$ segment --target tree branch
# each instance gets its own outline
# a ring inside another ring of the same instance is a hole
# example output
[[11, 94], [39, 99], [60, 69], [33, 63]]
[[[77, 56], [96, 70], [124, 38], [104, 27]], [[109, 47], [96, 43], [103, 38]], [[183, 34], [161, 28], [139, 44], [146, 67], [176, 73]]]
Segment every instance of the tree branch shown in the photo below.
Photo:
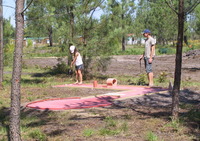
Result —
[[166, 0], [165, 1], [165, 2], [172, 10], [173, 11], [178, 15], [178, 13], [170, 3]]
[[186, 15], [191, 13], [200, 3], [200, 1], [198, 0], [198, 1], [191, 6], [192, 7], [187, 8], [186, 12], [185, 10]]
[[[93, 12], [91, 14], [87, 24], [91, 21], [92, 18], [95, 11], [96, 11], [96, 7], [97, 8], [106, 0], [103, 0], [99, 2], [96, 6], [89, 10]], [[94, 11], [92, 11], [92, 10], [93, 10]]]
[[23, 13], [29, 8], [33, 1], [34, 0], [31, 0], [31, 1], [28, 5], [22, 12]]
[[2, 5], [2, 6], [10, 8], [15, 9], [14, 7], [6, 5]]

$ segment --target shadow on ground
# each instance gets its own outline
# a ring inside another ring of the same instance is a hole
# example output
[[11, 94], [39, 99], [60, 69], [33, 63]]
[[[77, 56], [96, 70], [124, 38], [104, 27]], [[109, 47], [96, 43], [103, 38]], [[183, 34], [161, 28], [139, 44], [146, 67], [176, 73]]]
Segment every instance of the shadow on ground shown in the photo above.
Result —
[[[81, 116], [77, 114], [68, 116], [64, 115], [60, 117], [58, 115], [67, 112], [65, 111], [51, 111], [48, 109], [42, 111], [33, 109], [25, 108], [22, 107], [21, 114], [22, 125], [30, 128], [43, 126], [49, 128], [44, 130], [45, 134], [48, 136], [58, 136], [70, 131], [71, 130], [75, 129], [79, 121], [87, 121], [87, 123], [93, 122], [93, 120], [98, 120], [103, 121], [108, 115], [105, 113], [113, 110], [121, 111], [126, 108], [131, 109], [139, 115], [146, 115], [144, 116], [140, 116], [141, 119], [147, 119], [150, 117], [156, 118], [160, 118], [166, 120], [170, 120], [171, 112], [170, 113], [171, 105], [171, 101], [172, 99], [170, 93], [162, 93], [164, 94], [157, 93], [157, 94], [141, 96], [141, 97], [132, 98], [124, 100], [120, 100], [115, 101], [111, 107], [106, 107], [102, 108], [104, 113], [105, 114], [97, 114], [99, 113], [98, 109], [86, 109], [75, 113], [84, 114], [87, 112], [93, 113], [93, 116]], [[188, 134], [191, 134], [197, 138], [200, 137], [198, 130], [200, 126], [200, 94], [190, 90], [186, 89], [180, 92], [180, 105], [181, 109], [185, 109], [180, 111], [180, 117], [184, 122], [183, 126], [185, 126], [191, 130]], [[0, 125], [6, 129], [8, 136], [9, 130], [8, 126], [9, 114], [9, 109], [4, 107], [0, 109]], [[122, 118], [122, 119], [128, 115], [122, 112], [119, 116]], [[30, 121], [28, 120], [34, 117], [38, 120]], [[23, 120], [27, 120], [26, 119], [30, 122], [26, 123], [23, 123]], [[65, 121], [65, 120], [69, 121], [62, 124], [59, 123]], [[69, 122], [71, 121], [78, 121], [76, 122]], [[97, 115], [94, 114], [96, 111]]]
[[[171, 114], [172, 97], [168, 92], [166, 93], [161, 93], [163, 94], [158, 93], [151, 95], [147, 95], [140, 97], [117, 101], [114, 102], [114, 106], [117, 108], [129, 108], [138, 113], [142, 115], [146, 115], [146, 118], [150, 117], [161, 118], [165, 119], [170, 120]], [[180, 96], [180, 120], [184, 120], [184, 126], [185, 126], [191, 129], [189, 134], [193, 134], [195, 137], [199, 139], [200, 137], [199, 129], [200, 125], [200, 93], [192, 91], [188, 89], [185, 89], [181, 91]]]

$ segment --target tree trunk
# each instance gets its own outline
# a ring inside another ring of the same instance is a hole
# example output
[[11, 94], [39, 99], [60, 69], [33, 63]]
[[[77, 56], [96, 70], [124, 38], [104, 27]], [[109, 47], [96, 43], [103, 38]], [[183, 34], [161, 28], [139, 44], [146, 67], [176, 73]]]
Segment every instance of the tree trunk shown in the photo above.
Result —
[[3, 76], [3, 66], [4, 68], [3, 63], [3, 13], [2, 0], [0, 0], [0, 90], [2, 88]]
[[74, 6], [70, 6], [70, 24], [71, 32], [70, 30], [71, 34], [70, 33], [71, 37], [71, 41], [75, 40], [74, 39], [74, 16], [73, 9], [74, 11]]
[[50, 44], [49, 45], [51, 48], [53, 45], [53, 30], [51, 26], [48, 30], [49, 35], [48, 33], [49, 37]]
[[16, 36], [15, 43], [14, 59], [13, 68], [12, 78], [11, 91], [11, 103], [10, 122], [9, 128], [10, 130], [10, 137], [9, 135], [10, 141], [21, 141], [20, 126], [20, 96], [20, 88], [21, 74], [22, 64], [23, 46], [24, 28], [24, 16], [22, 12], [24, 7], [24, 0], [16, 0], [16, 33], [15, 38]]
[[[122, 51], [125, 51], [125, 46], [127, 46], [125, 45], [125, 38], [124, 35], [122, 36]], [[122, 29], [124, 33], [124, 22], [123, 22], [124, 21], [124, 14], [121, 15], [121, 18], [122, 18]], [[123, 33], [123, 34], [125, 34]], [[123, 8], [122, 8], [123, 9]]]
[[180, 91], [181, 77], [182, 58], [182, 51], [183, 43], [184, 21], [184, 0], [179, 0], [179, 5], [178, 22], [178, 34], [176, 52], [176, 57], [175, 74], [174, 85], [172, 93], [172, 116], [174, 120], [178, 119], [179, 109], [179, 95]]
[[125, 37], [123, 35], [122, 40], [122, 50], [125, 51]]
[[[74, 11], [74, 6], [70, 6], [69, 9], [69, 13], [68, 11], [70, 18], [70, 43], [74, 41], [74, 16], [73, 9]], [[68, 58], [68, 65], [70, 66], [72, 59], [72, 57], [69, 53]]]

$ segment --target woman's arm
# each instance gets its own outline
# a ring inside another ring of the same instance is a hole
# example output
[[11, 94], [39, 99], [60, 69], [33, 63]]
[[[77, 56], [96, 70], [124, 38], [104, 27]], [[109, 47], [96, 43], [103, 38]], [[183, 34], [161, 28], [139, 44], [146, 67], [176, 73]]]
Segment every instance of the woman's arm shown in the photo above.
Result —
[[78, 51], [73, 58], [72, 62], [71, 63], [71, 68], [72, 66], [75, 62], [77, 58], [78, 54]]

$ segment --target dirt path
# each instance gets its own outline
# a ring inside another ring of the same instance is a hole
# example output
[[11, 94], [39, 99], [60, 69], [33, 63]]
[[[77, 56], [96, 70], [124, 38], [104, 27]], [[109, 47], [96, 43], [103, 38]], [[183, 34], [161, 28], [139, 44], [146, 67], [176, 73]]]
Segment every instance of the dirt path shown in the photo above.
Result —
[[[102, 74], [111, 75], [117, 75], [136, 76], [140, 74], [145, 73], [144, 68], [144, 63], [142, 60], [141, 69], [140, 66], [139, 60], [140, 55], [119, 55], [117, 56], [112, 56], [110, 63], [106, 71], [105, 72], [101, 72]], [[200, 51], [196, 51], [194, 50], [183, 55], [182, 62], [182, 80], [200, 81], [200, 77], [196, 77], [200, 75], [200, 57], [199, 53]], [[175, 55], [162, 55], [160, 56], [156, 56], [156, 57], [153, 64], [154, 72], [155, 77], [156, 77], [162, 72], [168, 73], [168, 77], [174, 78], [175, 62]], [[58, 62], [58, 58], [35, 58], [31, 59], [24, 59], [24, 63], [29, 66], [51, 67], [55, 66]], [[68, 62], [66, 58], [61, 59], [66, 62]]]

